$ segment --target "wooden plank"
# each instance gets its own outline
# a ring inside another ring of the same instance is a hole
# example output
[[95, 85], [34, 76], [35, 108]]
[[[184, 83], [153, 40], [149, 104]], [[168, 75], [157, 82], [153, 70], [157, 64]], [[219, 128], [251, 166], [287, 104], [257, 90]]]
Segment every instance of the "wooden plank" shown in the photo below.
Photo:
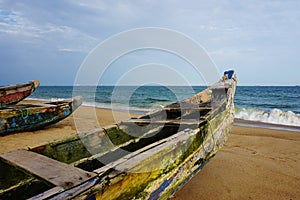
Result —
[[32, 152], [20, 149], [0, 155], [1, 158], [5, 160], [12, 165], [16, 166], [55, 185], [62, 187], [66, 189], [73, 187], [82, 183], [88, 180], [96, 175], [95, 173], [91, 173], [75, 167], [69, 165], [52, 159], [42, 155]]
[[65, 190], [62, 187], [58, 186], [57, 187], [51, 188], [51, 189], [41, 193], [35, 196], [28, 199], [26, 200], [40, 200], [48, 198], [61, 192]]
[[173, 112], [188, 111], [199, 111], [208, 110], [212, 110], [212, 107], [184, 107], [180, 108], [182, 107], [175, 108], [177, 107], [171, 108], [173, 107], [165, 107], [167, 108], [163, 108], [163, 110]]
[[[161, 154], [161, 158], [165, 154], [163, 153], [172, 151], [174, 149], [178, 148], [182, 148], [181, 145], [190, 140], [190, 138], [194, 137], [200, 129], [191, 130], [193, 129], [186, 129], [186, 130], [179, 132], [174, 136], [176, 137], [166, 138], [166, 139], [164, 143], [159, 144], [152, 148], [144, 149], [144, 151], [134, 155], [130, 156], [130, 153], [127, 160], [115, 166], [114, 169], [117, 171], [122, 172], [130, 170], [133, 170], [136, 166], [141, 165], [141, 166], [145, 165], [144, 160], [145, 160], [151, 157], [156, 154]], [[178, 155], [179, 156], [183, 155], [181, 151]]]
[[[102, 174], [108, 170], [114, 168], [116, 166], [128, 161], [130, 159], [144, 152], [146, 152], [153, 148], [166, 143], [170, 141], [172, 141], [178, 138], [182, 137], [182, 135], [196, 130], [188, 129], [187, 129], [185, 130], [180, 132], [169, 137], [158, 141], [146, 146], [131, 153], [117, 160], [102, 167], [98, 169], [94, 170], [94, 172], [101, 175]], [[198, 128], [197, 130], [199, 130]]]
[[201, 123], [199, 122], [201, 121], [192, 119], [188, 120], [153, 120], [153, 121], [150, 119], [133, 119], [126, 121], [120, 123], [125, 125], [129, 124], [133, 124], [134, 123], [138, 125], [145, 125], [149, 124], [156, 125], [171, 125], [169, 126], [176, 125], [192, 125]]

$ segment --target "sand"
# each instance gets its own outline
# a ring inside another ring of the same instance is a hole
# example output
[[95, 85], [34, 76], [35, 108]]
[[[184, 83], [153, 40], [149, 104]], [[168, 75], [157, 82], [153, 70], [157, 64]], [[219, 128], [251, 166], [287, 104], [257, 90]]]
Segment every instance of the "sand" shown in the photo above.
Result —
[[300, 133], [265, 129], [234, 126], [231, 134], [225, 145], [209, 163], [187, 184], [175, 195], [174, 200], [185, 199], [265, 199], [300, 199]]
[[[112, 115], [112, 111], [108, 109], [97, 109], [90, 107], [84, 106], [80, 106], [73, 114], [61, 121], [57, 123], [44, 128], [40, 130], [11, 134], [4, 136], [0, 137], [0, 153], [2, 153], [16, 149], [36, 146], [42, 143], [66, 137], [76, 133], [77, 128], [79, 132], [84, 131], [90, 130], [117, 123], [123, 120], [130, 118], [133, 114], [130, 115], [124, 112], [117, 111], [113, 111]], [[20, 103], [35, 103], [38, 101], [24, 101]], [[97, 117], [90, 113], [95, 113], [95, 109]], [[74, 123], [74, 118], [76, 120]]]
[[[300, 132], [293, 132], [250, 127], [234, 126], [231, 134], [226, 144], [221, 150], [194, 178], [175, 194], [172, 199], [176, 200], [185, 199], [272, 199], [300, 199]], [[74, 112], [75, 113], [62, 121], [41, 130], [29, 132], [18, 133], [0, 137], [0, 153], [30, 146], [35, 146], [48, 141], [57, 139], [75, 134], [76, 130], [74, 119], [78, 119], [77, 128], [84, 130], [100, 127], [89, 113], [95, 113], [101, 126], [113, 124], [131, 117], [126, 113], [114, 111], [114, 115], [119, 117], [114, 120], [111, 110], [94, 108], [82, 106]]]

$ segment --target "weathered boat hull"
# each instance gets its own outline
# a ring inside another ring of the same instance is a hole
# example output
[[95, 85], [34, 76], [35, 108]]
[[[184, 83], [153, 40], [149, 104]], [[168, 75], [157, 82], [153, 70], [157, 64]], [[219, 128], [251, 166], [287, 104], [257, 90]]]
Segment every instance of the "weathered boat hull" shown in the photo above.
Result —
[[[224, 108], [225, 105], [221, 105], [217, 114], [210, 116], [209, 121], [201, 122], [203, 125], [196, 130], [186, 129], [178, 133], [175, 137], [164, 142], [152, 148], [152, 147], [137, 155], [133, 155], [124, 162], [110, 167], [115, 170], [109, 174], [93, 181], [94, 185], [89, 191], [86, 191], [76, 198], [82, 199], [91, 198], [90, 194], [95, 192], [94, 199], [167, 199], [178, 190], [194, 176], [197, 172], [201, 170], [204, 166], [217, 152], [223, 145], [227, 139], [229, 133], [234, 119], [234, 105], [231, 103]], [[73, 198], [72, 194], [67, 194], [63, 193], [57, 198]], [[102, 183], [99, 186], [98, 182]]]
[[48, 102], [37, 104], [28, 104], [8, 105], [0, 108], [0, 135], [3, 135], [15, 132], [28, 131], [34, 130], [50, 125], [59, 121], [65, 118], [71, 114], [77, 107], [81, 105], [82, 102], [81, 97], [77, 97], [71, 100], [52, 102]]
[[39, 82], [38, 80], [34, 80], [27, 83], [22, 84], [12, 85], [0, 87], [0, 107], [3, 106], [13, 104], [15, 104], [26, 98], [28, 96], [39, 86]]
[[[172, 104], [162, 109], [131, 120], [90, 132], [82, 133], [66, 140], [58, 141], [31, 148], [27, 151], [21, 150], [10, 152], [0, 155], [0, 167], [8, 165], [14, 166], [18, 170], [32, 175], [32, 181], [45, 183], [35, 187], [35, 193], [28, 196], [32, 199], [166, 199], [176, 192], [200, 170], [216, 153], [224, 144], [229, 134], [234, 117], [234, 107], [233, 100], [236, 83], [235, 75], [232, 79], [225, 78], [218, 83], [198, 94], [184, 101]], [[15, 183], [3, 184], [3, 189], [0, 197], [6, 198], [12, 194], [17, 195], [22, 191]], [[19, 184], [30, 187], [25, 178], [19, 178]], [[55, 170], [43, 163], [49, 163], [50, 167], [56, 165], [59, 170]], [[33, 159], [41, 164], [31, 165]]]

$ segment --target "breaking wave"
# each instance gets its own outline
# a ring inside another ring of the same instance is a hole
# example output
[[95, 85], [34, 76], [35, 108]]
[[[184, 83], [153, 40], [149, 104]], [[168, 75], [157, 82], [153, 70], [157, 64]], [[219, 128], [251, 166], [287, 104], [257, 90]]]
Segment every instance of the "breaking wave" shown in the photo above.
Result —
[[236, 118], [253, 121], [257, 121], [275, 124], [287, 125], [296, 126], [300, 126], [300, 114], [297, 114], [291, 111], [286, 112], [282, 110], [276, 108], [271, 110], [268, 112], [261, 110], [256, 109], [236, 108], [235, 111], [235, 118]]

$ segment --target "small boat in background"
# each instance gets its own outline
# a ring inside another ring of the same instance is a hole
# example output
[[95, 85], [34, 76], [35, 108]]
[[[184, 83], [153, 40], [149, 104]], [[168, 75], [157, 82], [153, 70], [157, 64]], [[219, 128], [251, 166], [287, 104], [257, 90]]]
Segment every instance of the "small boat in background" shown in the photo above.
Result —
[[76, 98], [59, 101], [51, 102], [47, 102], [32, 104], [25, 104], [9, 105], [0, 107], [0, 135], [4, 135], [15, 132], [28, 131], [39, 129], [49, 125], [57, 122], [67, 117], [76, 109], [81, 105], [82, 101], [82, 97], [74, 97]]
[[29, 148], [12, 151], [0, 155], [0, 199], [16, 199], [21, 197], [25, 199], [97, 199], [167, 199], [192, 178], [218, 151], [224, 145], [233, 124], [234, 116], [234, 97], [237, 80], [233, 71], [227, 71], [220, 81], [188, 99], [173, 103], [163, 108], [123, 122], [84, 133], [79, 133], [75, 136]]
[[4, 86], [0, 87], [0, 106], [10, 105], [11, 104], [15, 104], [19, 102], [24, 99], [32, 93], [39, 85], [40, 84], [38, 80], [32, 80], [27, 83], [12, 85]]

